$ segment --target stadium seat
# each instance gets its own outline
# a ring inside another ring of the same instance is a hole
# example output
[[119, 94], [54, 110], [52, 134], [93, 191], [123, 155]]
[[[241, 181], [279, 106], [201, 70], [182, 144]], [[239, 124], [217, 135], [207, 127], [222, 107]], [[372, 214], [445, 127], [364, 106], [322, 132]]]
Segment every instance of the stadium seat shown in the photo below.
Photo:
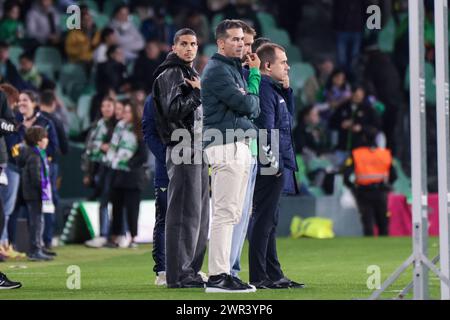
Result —
[[213, 54], [217, 52], [217, 46], [214, 44], [207, 44], [209, 45], [205, 45], [203, 52], [204, 55], [208, 57], [212, 57]]
[[93, 0], [82, 0], [80, 3], [80, 5], [86, 5], [89, 9], [91, 11], [99, 12], [99, 8], [97, 2]]
[[285, 47], [288, 60], [289, 64], [291, 64], [302, 61], [302, 58], [300, 50], [298, 46], [292, 45], [290, 45]]
[[24, 52], [24, 49], [22, 47], [18, 46], [11, 46], [9, 49], [9, 58], [13, 64], [17, 67], [18, 67], [19, 63], [19, 59], [20, 55]]
[[215, 30], [218, 24], [224, 19], [224, 15], [221, 13], [217, 13], [219, 14], [214, 15], [211, 21], [211, 25], [210, 25], [212, 33], [214, 34], [215, 32]]
[[291, 65], [289, 76], [290, 74], [290, 84], [293, 90], [294, 90], [294, 94], [298, 92], [301, 88], [302, 89], [304, 84], [308, 78], [314, 74], [314, 68], [308, 63], [295, 63]]
[[395, 43], [396, 28], [394, 20], [392, 16], [387, 22], [386, 24], [381, 30], [378, 35], [378, 45], [381, 51], [386, 52], [393, 52]]
[[65, 64], [62, 68], [60, 74], [59, 81], [62, 89], [62, 93], [66, 95], [73, 101], [78, 101], [79, 97], [82, 93], [87, 81], [87, 77], [84, 70], [83, 66], [76, 64]]
[[106, 27], [110, 22], [110, 18], [107, 16], [103, 14], [99, 13], [98, 12], [95, 16], [95, 23], [98, 29], [102, 29]]
[[35, 54], [35, 64], [38, 71], [43, 73], [52, 79], [55, 79], [55, 73], [58, 73], [60, 71], [62, 64], [62, 58], [60, 52], [56, 48], [52, 47], [48, 47], [42, 46], [44, 47], [38, 47]]
[[76, 113], [80, 122], [80, 130], [83, 131], [89, 128], [90, 122], [89, 115], [92, 98], [92, 94], [84, 94], [79, 97], [77, 105]]
[[[261, 11], [257, 13], [257, 17], [260, 23], [262, 31], [262, 34], [266, 34], [271, 29], [273, 29], [277, 27], [276, 24], [276, 22], [274, 18], [270, 13]], [[259, 37], [259, 35], [256, 36]]]
[[138, 30], [140, 29], [142, 22], [138, 15], [136, 14], [132, 14], [131, 16], [130, 14], [130, 18], [133, 23]]
[[270, 39], [276, 43], [284, 47], [290, 46], [291, 44], [290, 37], [288, 33], [285, 30], [276, 28], [273, 28], [266, 31], [268, 32], [264, 33], [264, 37], [266, 37]]
[[103, 13], [107, 16], [112, 18], [113, 12], [117, 6], [122, 4], [125, 2], [121, 0], [109, 0], [104, 2], [103, 11]]

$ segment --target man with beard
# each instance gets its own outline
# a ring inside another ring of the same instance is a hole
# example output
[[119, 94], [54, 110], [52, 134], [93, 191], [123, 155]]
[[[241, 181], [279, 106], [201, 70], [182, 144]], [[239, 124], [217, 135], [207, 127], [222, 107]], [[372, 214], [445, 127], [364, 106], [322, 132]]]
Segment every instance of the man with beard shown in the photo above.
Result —
[[[202, 265], [207, 243], [209, 216], [208, 167], [206, 163], [196, 164], [198, 159], [202, 159], [202, 145], [197, 143], [202, 134], [202, 109], [200, 97], [200, 80], [198, 74], [192, 67], [198, 48], [196, 33], [190, 29], [185, 28], [178, 31], [175, 35], [171, 53], [155, 72], [155, 82], [153, 88], [153, 93], [156, 115], [156, 123], [162, 142], [167, 145], [166, 158], [166, 165], [169, 178], [168, 195], [168, 206], [166, 216], [166, 279], [168, 288], [204, 288], [204, 282], [199, 272]], [[183, 135], [181, 143], [174, 137], [178, 134]], [[180, 154], [183, 159], [179, 161]]]

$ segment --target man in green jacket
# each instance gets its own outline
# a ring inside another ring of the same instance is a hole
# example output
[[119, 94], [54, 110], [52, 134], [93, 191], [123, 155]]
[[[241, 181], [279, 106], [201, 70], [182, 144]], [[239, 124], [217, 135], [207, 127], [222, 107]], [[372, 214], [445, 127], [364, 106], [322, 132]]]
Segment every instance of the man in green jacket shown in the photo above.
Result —
[[[243, 76], [241, 60], [244, 52], [244, 35], [241, 22], [234, 20], [224, 20], [216, 27], [216, 38], [218, 49], [205, 68], [201, 83], [201, 97], [204, 110], [203, 131], [204, 146], [208, 161], [211, 166], [212, 216], [209, 249], [209, 278], [206, 288], [206, 292], [254, 292], [255, 288], [230, 275], [230, 256], [233, 228], [240, 220], [249, 176], [251, 161], [251, 152], [249, 146], [249, 138], [256, 135], [256, 129], [251, 120], [258, 117], [260, 111], [258, 94], [248, 92], [247, 84]], [[248, 55], [250, 67], [259, 67], [259, 60], [253, 55]]]

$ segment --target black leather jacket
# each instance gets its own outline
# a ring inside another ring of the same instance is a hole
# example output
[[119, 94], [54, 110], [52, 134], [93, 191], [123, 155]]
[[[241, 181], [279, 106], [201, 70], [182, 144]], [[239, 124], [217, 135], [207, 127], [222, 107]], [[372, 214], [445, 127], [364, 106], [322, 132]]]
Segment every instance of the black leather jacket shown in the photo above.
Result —
[[179, 141], [171, 141], [172, 132], [177, 129], [187, 129], [192, 137], [194, 124], [194, 112], [201, 104], [199, 89], [195, 89], [185, 82], [185, 79], [192, 79], [198, 76], [197, 72], [182, 60], [174, 53], [170, 53], [164, 62], [158, 68], [155, 72], [155, 81], [153, 87], [153, 97], [155, 105], [156, 125], [159, 135], [163, 143], [167, 145], [175, 145]]

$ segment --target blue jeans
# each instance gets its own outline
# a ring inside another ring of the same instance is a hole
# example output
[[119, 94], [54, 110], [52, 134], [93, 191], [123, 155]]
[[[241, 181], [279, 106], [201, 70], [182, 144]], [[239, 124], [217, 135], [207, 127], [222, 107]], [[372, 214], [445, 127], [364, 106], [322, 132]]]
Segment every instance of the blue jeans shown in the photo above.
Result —
[[155, 223], [153, 231], [153, 248], [152, 253], [153, 259], [155, 263], [153, 270], [156, 273], [166, 270], [165, 263], [165, 226], [167, 206], [167, 193], [168, 189], [166, 185], [166, 187], [155, 187]]
[[240, 266], [240, 258], [247, 232], [252, 209], [253, 197], [255, 184], [257, 173], [257, 165], [255, 157], [254, 159], [254, 163], [251, 164], [249, 179], [245, 197], [242, 215], [240, 222], [234, 226], [233, 230], [232, 243], [231, 249], [230, 256], [231, 275], [237, 277], [241, 269]]
[[357, 56], [360, 52], [360, 50], [362, 39], [362, 32], [337, 32], [337, 54], [338, 64], [348, 72], [351, 70], [352, 63]]
[[46, 247], [51, 247], [54, 231], [55, 217], [57, 210], [59, 202], [59, 195], [57, 189], [57, 181], [59, 169], [59, 164], [55, 163], [50, 163], [49, 168], [50, 166], [50, 178], [52, 190], [52, 197], [55, 208], [55, 213], [44, 213], [44, 221], [43, 242]]
[[5, 218], [4, 229], [2, 234], [1, 241], [10, 240], [8, 241], [13, 242], [13, 234], [9, 235], [15, 231], [11, 229], [15, 224], [11, 215], [13, 214], [15, 207], [18, 193], [20, 182], [20, 174], [15, 166], [9, 164], [5, 170], [8, 180], [8, 186], [0, 186], [0, 192], [3, 201]]
[[113, 174], [112, 170], [107, 167], [102, 165], [99, 170], [99, 172], [96, 178], [97, 179], [97, 183], [100, 187], [101, 191], [100, 196], [100, 205], [99, 209], [100, 223], [100, 236], [107, 238], [110, 232], [110, 221], [109, 216], [108, 205], [110, 198], [111, 189]]

